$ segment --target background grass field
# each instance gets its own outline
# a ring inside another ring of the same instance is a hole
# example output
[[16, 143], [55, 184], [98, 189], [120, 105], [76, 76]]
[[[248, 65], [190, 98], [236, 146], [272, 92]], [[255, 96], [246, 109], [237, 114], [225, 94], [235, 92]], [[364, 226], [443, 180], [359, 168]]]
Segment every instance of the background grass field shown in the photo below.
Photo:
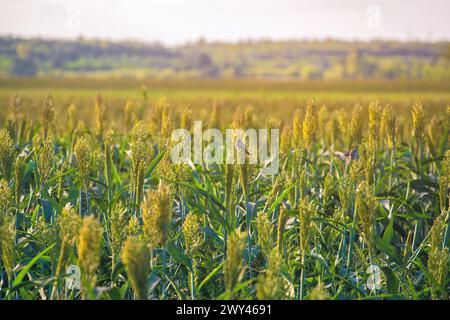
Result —
[[[355, 101], [366, 105], [373, 100], [377, 100], [382, 104], [390, 103], [396, 108], [405, 108], [420, 100], [429, 108], [444, 106], [450, 101], [450, 82], [446, 81], [383, 80], [377, 81], [298, 81], [240, 80], [155, 80], [119, 79], [67, 78], [60, 79], [48, 78], [0, 78], [0, 103], [3, 107], [0, 111], [0, 120], [4, 119], [10, 100], [15, 94], [19, 94], [30, 113], [31, 118], [37, 119], [44, 99], [50, 92], [55, 97], [57, 112], [64, 113], [64, 109], [73, 103], [80, 109], [80, 115], [93, 109], [95, 96], [101, 92], [111, 113], [121, 112], [127, 101], [142, 101], [144, 90], [148, 101], [153, 102], [162, 97], [166, 98], [173, 107], [188, 107], [193, 109], [199, 120], [206, 116], [210, 107], [217, 103], [224, 111], [222, 115], [230, 121], [233, 108], [239, 105], [253, 105], [261, 117], [275, 116], [283, 120], [287, 120], [294, 109], [306, 104], [309, 99], [314, 99], [318, 105], [325, 105], [332, 110], [340, 108], [352, 108]], [[84, 120], [89, 124], [93, 118], [88, 116]]]

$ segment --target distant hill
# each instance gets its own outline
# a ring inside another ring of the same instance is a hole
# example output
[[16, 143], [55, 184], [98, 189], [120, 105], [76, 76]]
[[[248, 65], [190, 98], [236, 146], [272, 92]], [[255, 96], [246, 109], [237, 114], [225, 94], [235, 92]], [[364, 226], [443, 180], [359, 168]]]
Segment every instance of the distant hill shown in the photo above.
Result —
[[357, 42], [329, 41], [287, 41], [283, 42], [261, 41], [252, 41], [236, 43], [209, 43], [201, 41], [176, 47], [167, 47], [156, 43], [150, 44], [134, 42], [115, 42], [79, 39], [78, 41], [70, 41], [0, 37], [0, 76], [75, 76], [161, 78], [235, 78], [300, 79], [422, 79], [431, 80], [450, 79], [450, 43], [405, 43], [389, 41]]

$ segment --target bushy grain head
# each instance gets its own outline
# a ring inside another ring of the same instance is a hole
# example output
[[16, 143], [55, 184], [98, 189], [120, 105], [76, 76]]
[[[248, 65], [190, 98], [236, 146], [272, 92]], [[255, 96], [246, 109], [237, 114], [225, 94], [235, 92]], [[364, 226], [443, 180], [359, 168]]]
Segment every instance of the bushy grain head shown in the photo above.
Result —
[[127, 132], [131, 130], [132, 129], [134, 124], [137, 119], [136, 110], [136, 106], [134, 102], [129, 100], [130, 101], [127, 101], [124, 107], [124, 121]]
[[356, 191], [356, 200], [355, 209], [359, 219], [362, 235], [370, 251], [374, 248], [375, 224], [376, 213], [378, 205], [378, 201], [374, 197], [371, 190], [370, 186], [366, 182], [362, 182], [358, 187]]
[[75, 104], [70, 104], [67, 111], [68, 113], [68, 129], [70, 133], [74, 133], [72, 132], [76, 129], [77, 123], [77, 106], [76, 108]]
[[312, 289], [309, 295], [309, 300], [330, 300], [330, 296], [328, 292], [325, 287], [321, 281], [320, 280], [316, 287], [313, 288], [315, 289]]
[[[353, 186], [357, 186], [363, 181], [365, 181], [367, 175], [370, 171], [370, 166], [366, 166], [365, 167], [364, 162], [360, 156], [359, 160], [352, 161], [350, 164], [349, 173], [348, 175]], [[364, 144], [367, 144], [367, 142], [363, 141]], [[367, 158], [362, 158], [365, 159]], [[367, 160], [368, 162], [368, 157]]]
[[89, 181], [88, 180], [90, 171], [90, 167], [92, 159], [92, 147], [90, 141], [84, 137], [80, 137], [77, 142], [74, 149], [74, 153], [76, 157], [76, 161], [79, 172], [80, 177], [84, 187], [85, 191], [88, 189], [88, 185]]
[[147, 279], [150, 269], [150, 257], [149, 250], [144, 241], [135, 237], [130, 237], [125, 241], [122, 259], [132, 287], [138, 300], [148, 300], [148, 283]]
[[131, 132], [130, 137], [131, 143], [130, 143], [133, 166], [137, 168], [139, 165], [143, 165], [147, 161], [148, 153], [147, 143], [146, 143], [148, 136], [148, 132], [143, 121], [138, 121], [134, 126]]
[[339, 120], [338, 115], [339, 117], [339, 113], [337, 110], [333, 111], [327, 124], [328, 142], [329, 145], [332, 145], [336, 147], [338, 144], [338, 140], [340, 136]]
[[78, 262], [82, 275], [85, 297], [87, 297], [88, 291], [93, 289], [96, 284], [96, 273], [100, 264], [100, 260], [102, 244], [102, 229], [100, 223], [92, 216], [84, 217], [78, 238]]
[[269, 256], [268, 266], [266, 270], [259, 276], [256, 284], [257, 298], [260, 300], [283, 300], [287, 298], [288, 288], [287, 282], [282, 274], [283, 260], [281, 255], [277, 249], [272, 249]]
[[200, 252], [199, 251], [204, 244], [204, 238], [203, 233], [201, 227], [201, 221], [198, 215], [194, 213], [189, 213], [186, 217], [182, 227], [182, 230], [185, 242], [186, 249], [186, 253], [190, 256], [194, 258], [198, 256]]
[[41, 183], [46, 183], [51, 173], [52, 169], [54, 165], [54, 155], [55, 143], [54, 139], [52, 135], [48, 135], [42, 144], [37, 150], [37, 159], [38, 169], [39, 175], [41, 179]]
[[438, 298], [438, 292], [442, 291], [441, 293], [443, 297], [447, 294], [440, 289], [445, 286], [449, 268], [449, 262], [450, 256], [449, 251], [444, 242], [446, 229], [448, 228], [449, 218], [449, 211], [444, 209], [440, 215], [435, 220], [431, 231], [430, 248], [428, 262], [428, 269], [435, 281], [431, 281], [432, 293], [433, 298]]
[[192, 110], [187, 107], [184, 107], [182, 110], [180, 118], [180, 127], [189, 131], [191, 130], [192, 122]]
[[300, 248], [303, 255], [309, 251], [308, 239], [309, 239], [313, 221], [314, 216], [316, 211], [314, 203], [308, 198], [302, 198], [299, 208], [299, 219], [300, 241]]
[[369, 185], [374, 183], [375, 166], [374, 155], [375, 151], [375, 147], [370, 141], [368, 142], [363, 140], [359, 148], [359, 155], [360, 159], [359, 161], [361, 164], [364, 171], [365, 177], [365, 179]]
[[350, 139], [351, 147], [353, 148], [357, 148], [360, 143], [362, 139], [363, 130], [363, 126], [362, 115], [363, 109], [359, 103], [356, 103], [353, 109], [352, 113], [352, 117], [350, 127]]
[[12, 123], [18, 124], [19, 121], [24, 117], [24, 113], [22, 105], [22, 101], [19, 95], [15, 94], [11, 99], [10, 101], [9, 108], [9, 119], [14, 122]]
[[16, 219], [14, 215], [9, 214], [0, 216], [0, 249], [1, 257], [3, 262], [3, 266], [9, 278], [9, 281], [13, 281], [13, 271], [15, 264], [15, 259], [16, 227]]
[[373, 145], [377, 145], [380, 134], [381, 122], [382, 109], [381, 105], [379, 105], [378, 101], [372, 101], [369, 105], [368, 109], [369, 113], [369, 142]]
[[425, 136], [429, 146], [429, 150], [432, 152], [437, 152], [435, 151], [439, 149], [439, 145], [442, 135], [443, 131], [444, 133], [444, 128], [442, 127], [443, 123], [436, 116], [432, 116], [432, 117], [427, 126]]
[[170, 189], [168, 185], [161, 181], [157, 190], [150, 189], [142, 206], [142, 214], [144, 233], [146, 240], [151, 248], [164, 248], [170, 236], [172, 219], [172, 197]]
[[281, 133], [280, 142], [280, 151], [285, 155], [289, 155], [291, 148], [291, 144], [293, 140], [292, 129], [289, 124], [285, 124], [282, 129]]
[[142, 236], [142, 231], [143, 231], [138, 218], [136, 216], [132, 216], [129, 220], [126, 229], [127, 235], [130, 237], [135, 237]]
[[158, 99], [155, 103], [155, 105], [151, 108], [149, 118], [149, 132], [151, 136], [155, 141], [158, 140], [161, 134], [163, 121], [163, 117], [166, 117], [167, 120], [170, 120], [170, 116], [168, 119], [167, 118], [168, 117], [163, 115], [168, 112], [169, 106], [167, 99], [164, 97]]
[[270, 253], [272, 250], [274, 243], [273, 235], [274, 233], [274, 226], [270, 221], [268, 215], [264, 212], [259, 212], [256, 218], [256, 226], [258, 234], [257, 242], [259, 246], [262, 253], [265, 257], [269, 257]]
[[103, 98], [99, 93], [96, 98], [95, 105], [95, 118], [96, 122], [95, 131], [96, 134], [99, 139], [103, 139], [104, 133], [106, 129], [108, 120], [108, 115], [106, 106]]
[[41, 120], [43, 131], [44, 139], [46, 138], [48, 134], [53, 134], [55, 133], [56, 123], [55, 106], [54, 108], [55, 103], [52, 95], [50, 94], [49, 93], [44, 102], [44, 107], [43, 111], [41, 115]]
[[337, 118], [339, 126], [340, 137], [344, 145], [344, 149], [345, 148], [351, 149], [350, 132], [350, 128], [348, 124], [348, 119], [347, 114], [344, 109], [340, 109], [338, 112]]
[[9, 133], [7, 129], [0, 129], [0, 172], [3, 178], [9, 181], [11, 176], [11, 172], [14, 161], [16, 151], [15, 150], [15, 146], [14, 142]]
[[300, 149], [302, 145], [302, 136], [303, 128], [302, 130], [303, 122], [303, 110], [301, 109], [296, 109], [294, 112], [292, 123], [292, 136], [293, 134], [292, 140], [293, 138], [292, 143], [295, 149]]
[[419, 146], [423, 146], [425, 134], [425, 115], [423, 107], [423, 104], [418, 101], [413, 105], [412, 112], [413, 128], [416, 141]]
[[116, 258], [120, 256], [122, 251], [123, 244], [127, 236], [127, 230], [128, 220], [126, 208], [120, 203], [117, 203], [111, 211], [110, 228], [111, 237], [110, 241], [113, 260], [113, 265], [117, 264], [116, 263]]
[[316, 137], [318, 126], [318, 119], [317, 115], [316, 110], [315, 111], [316, 106], [313, 100], [309, 100], [307, 104], [307, 106], [304, 120], [303, 125], [303, 140], [306, 148], [307, 147], [311, 147], [316, 141]]
[[337, 189], [337, 182], [334, 175], [331, 172], [327, 173], [327, 174], [324, 179], [323, 194], [323, 200], [325, 205], [330, 202], [332, 196], [336, 193]]
[[166, 107], [168, 108], [165, 108], [162, 114], [161, 127], [161, 131], [160, 135], [163, 139], [163, 143], [167, 141], [170, 137], [173, 130], [173, 121], [170, 108]]
[[339, 199], [341, 204], [341, 208], [345, 211], [349, 209], [354, 191], [355, 190], [353, 182], [350, 176], [346, 175], [348, 176], [343, 177], [339, 182]]
[[58, 223], [60, 235], [61, 240], [69, 243], [70, 246], [74, 246], [76, 242], [78, 236], [83, 222], [81, 217], [73, 207], [69, 204], [63, 208], [61, 213], [58, 217]]
[[227, 258], [225, 262], [224, 269], [225, 284], [228, 292], [232, 294], [237, 284], [241, 281], [245, 271], [244, 264], [245, 235], [246, 234], [236, 231], [230, 235], [227, 241]]
[[399, 127], [399, 123], [395, 111], [394, 111], [392, 106], [388, 104], [385, 108], [383, 112], [384, 124], [385, 122], [387, 136], [389, 145], [390, 148], [394, 148], [396, 146]]
[[70, 255], [69, 254], [71, 249], [75, 246], [82, 224], [82, 219], [77, 213], [75, 209], [69, 205], [66, 205], [63, 209], [61, 213], [58, 217], [58, 222], [60, 245], [60, 250], [59, 257], [57, 263], [56, 275], [61, 276], [65, 271], [68, 265]]
[[0, 182], [0, 216], [6, 214], [11, 213], [13, 208], [14, 202], [13, 194], [11, 188], [10, 188], [8, 183], [5, 179], [1, 179]]

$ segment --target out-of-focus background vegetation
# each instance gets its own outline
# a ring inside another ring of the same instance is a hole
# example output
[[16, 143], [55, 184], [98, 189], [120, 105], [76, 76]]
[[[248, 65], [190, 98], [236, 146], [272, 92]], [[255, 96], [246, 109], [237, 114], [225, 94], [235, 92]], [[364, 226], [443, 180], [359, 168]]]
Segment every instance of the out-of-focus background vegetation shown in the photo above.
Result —
[[36, 76], [69, 77], [84, 76], [95, 77], [182, 78], [236, 78], [323, 80], [397, 79], [450, 80], [450, 42], [405, 42], [389, 41], [347, 42], [335, 40], [307, 41], [243, 41], [231, 43], [209, 42], [201, 39], [195, 42], [170, 47], [157, 43], [132, 42], [128, 41], [118, 42], [99, 40], [89, 40], [80, 38], [76, 41], [48, 40], [36, 38], [16, 38], [4, 35], [0, 40], [0, 76]]

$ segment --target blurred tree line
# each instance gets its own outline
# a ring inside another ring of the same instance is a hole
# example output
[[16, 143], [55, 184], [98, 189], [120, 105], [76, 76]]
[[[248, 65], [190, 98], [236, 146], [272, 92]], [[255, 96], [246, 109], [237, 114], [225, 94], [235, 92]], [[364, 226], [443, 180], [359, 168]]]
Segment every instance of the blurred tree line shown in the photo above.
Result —
[[34, 76], [43, 75], [60, 76], [83, 75], [108, 75], [165, 78], [258, 78], [281, 79], [434, 79], [450, 79], [450, 42], [431, 43], [382, 41], [362, 42], [347, 42], [331, 40], [321, 41], [244, 41], [237, 43], [209, 43], [203, 40], [176, 47], [165, 47], [159, 43], [115, 42], [79, 39], [75, 41], [48, 40], [42, 39], [24, 39], [9, 37], [0, 37], [0, 76]]

